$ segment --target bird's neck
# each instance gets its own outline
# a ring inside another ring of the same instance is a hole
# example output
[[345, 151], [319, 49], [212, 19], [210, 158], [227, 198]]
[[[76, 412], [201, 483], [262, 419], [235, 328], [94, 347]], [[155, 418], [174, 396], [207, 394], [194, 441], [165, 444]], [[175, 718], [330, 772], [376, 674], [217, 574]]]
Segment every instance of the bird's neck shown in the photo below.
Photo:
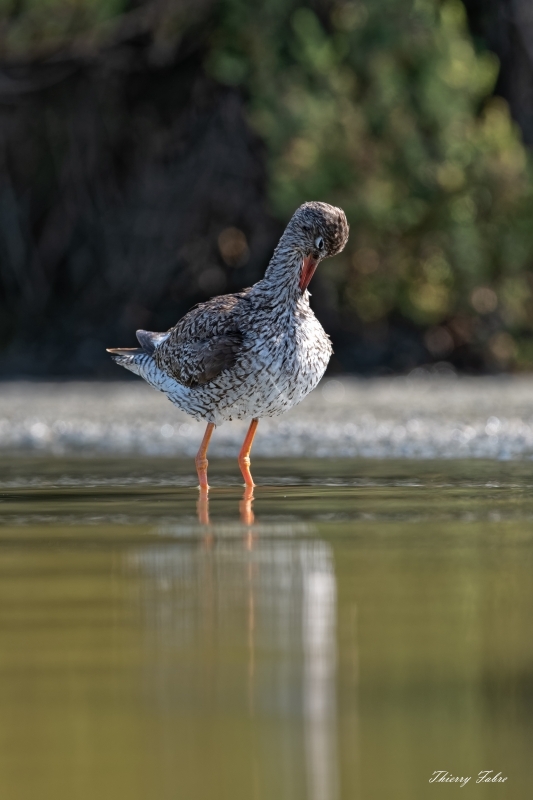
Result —
[[265, 296], [270, 304], [293, 307], [297, 305], [309, 306], [309, 292], [301, 290], [299, 285], [302, 265], [302, 255], [288, 242], [284, 242], [283, 236], [276, 248], [266, 271], [263, 280], [256, 284], [258, 291]]

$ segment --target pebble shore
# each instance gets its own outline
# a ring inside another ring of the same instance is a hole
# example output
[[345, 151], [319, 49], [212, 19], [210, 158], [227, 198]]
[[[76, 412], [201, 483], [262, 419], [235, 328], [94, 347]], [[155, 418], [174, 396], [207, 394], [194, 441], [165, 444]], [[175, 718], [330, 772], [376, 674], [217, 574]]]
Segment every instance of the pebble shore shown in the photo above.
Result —
[[[326, 379], [302, 404], [280, 418], [261, 420], [253, 451], [256, 457], [476, 458], [509, 459], [533, 458], [533, 377], [448, 377], [429, 376], [366, 379]], [[46, 382], [10, 381], [0, 384], [0, 449], [6, 454], [37, 452], [43, 454], [73, 455], [77, 453], [121, 455], [136, 454], [191, 457], [196, 453], [204, 428], [169, 403], [165, 397], [139, 381], [110, 382]], [[234, 457], [242, 442], [248, 422], [226, 423], [215, 432], [209, 452], [212, 457]]]

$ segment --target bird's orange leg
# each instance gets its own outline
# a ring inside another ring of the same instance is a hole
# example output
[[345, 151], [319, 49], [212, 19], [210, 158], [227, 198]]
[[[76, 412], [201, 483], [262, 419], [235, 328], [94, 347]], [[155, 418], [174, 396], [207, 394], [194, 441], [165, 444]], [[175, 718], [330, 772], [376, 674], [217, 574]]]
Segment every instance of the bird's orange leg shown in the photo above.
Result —
[[252, 487], [255, 485], [250, 471], [250, 452], [258, 424], [258, 419], [253, 419], [251, 423], [238, 457], [238, 461], [241, 472], [245, 482], [245, 486]]
[[199, 482], [199, 487], [202, 492], [206, 492], [209, 488], [207, 480], [207, 470], [208, 464], [207, 455], [207, 451], [212, 434], [215, 428], [215, 423], [208, 423], [203, 439], [196, 457], [195, 461]]

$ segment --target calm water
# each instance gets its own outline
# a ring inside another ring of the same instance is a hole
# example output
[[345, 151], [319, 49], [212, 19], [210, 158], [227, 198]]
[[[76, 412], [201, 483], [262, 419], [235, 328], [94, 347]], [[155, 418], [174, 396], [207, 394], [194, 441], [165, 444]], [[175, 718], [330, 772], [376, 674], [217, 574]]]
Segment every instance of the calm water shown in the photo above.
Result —
[[[41, 460], [5, 459], [0, 474], [0, 797], [10, 800], [89, 800], [125, 797], [129, 800], [415, 800], [465, 793], [469, 797], [527, 798], [531, 796], [533, 735], [533, 465], [529, 463], [449, 462], [255, 462], [254, 476], [260, 481], [253, 503], [237, 485], [235, 463], [212, 462], [210, 504], [199, 507], [190, 464], [165, 460]], [[468, 785], [428, 783], [436, 769], [473, 778]], [[479, 770], [501, 771], [507, 783], [474, 785]]]

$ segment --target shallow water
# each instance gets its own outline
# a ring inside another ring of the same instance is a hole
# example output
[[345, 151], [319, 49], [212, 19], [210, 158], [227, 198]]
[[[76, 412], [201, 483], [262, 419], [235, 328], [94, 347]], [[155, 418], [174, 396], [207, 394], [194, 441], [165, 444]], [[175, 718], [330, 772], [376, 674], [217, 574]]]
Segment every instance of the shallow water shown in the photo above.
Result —
[[[527, 798], [531, 794], [533, 730], [533, 470], [528, 462], [254, 461], [255, 499], [243, 498], [234, 462], [212, 461], [210, 506], [198, 505], [191, 463], [164, 459], [7, 459], [0, 470], [0, 797], [12, 800], [87, 800], [97, 798], [216, 800], [391, 800], [423, 799], [459, 791], [459, 783], [444, 787], [428, 783], [435, 770], [472, 778], [462, 791], [473, 797]], [[475, 785], [479, 770], [501, 771], [505, 783]]]

